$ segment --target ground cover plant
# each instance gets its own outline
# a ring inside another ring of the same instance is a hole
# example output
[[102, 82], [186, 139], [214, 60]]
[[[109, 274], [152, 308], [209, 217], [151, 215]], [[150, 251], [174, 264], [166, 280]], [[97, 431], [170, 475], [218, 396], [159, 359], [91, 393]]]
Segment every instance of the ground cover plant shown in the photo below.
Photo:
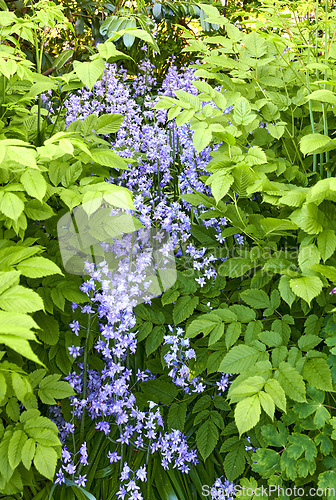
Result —
[[[281, 4], [263, 2], [262, 17], [248, 33], [228, 21], [213, 6], [201, 5], [210, 23], [220, 26], [217, 35], [201, 39], [185, 31], [187, 49], [198, 63], [179, 68], [171, 65], [163, 81], [156, 81], [154, 67], [144, 54], [155, 41], [145, 32], [133, 32], [142, 43], [144, 58], [135, 77], [122, 67], [126, 56], [117, 50], [112, 39], [98, 45], [88, 62], [74, 61], [71, 71], [59, 76], [41, 76], [44, 27], [66, 22], [59, 7], [41, 2], [34, 7], [34, 16], [21, 21], [11, 11], [1, 11], [1, 35], [9, 41], [1, 45], [2, 101], [0, 209], [2, 216], [0, 295], [2, 351], [0, 381], [1, 394], [0, 491], [4, 498], [49, 499], [147, 499], [238, 498], [238, 486], [248, 488], [242, 498], [253, 498], [255, 488], [269, 485], [284, 488], [272, 498], [292, 498], [285, 490], [319, 488], [321, 498], [335, 497], [335, 340], [336, 250], [334, 163], [334, 19], [327, 3], [314, 6], [313, 14], [302, 22], [303, 3], [292, 4], [293, 18], [283, 13]], [[74, 233], [85, 236], [94, 251], [87, 255], [82, 246], [77, 274], [62, 254], [64, 217], [78, 223]], [[151, 288], [153, 250], [176, 278], [162, 294]], [[18, 46], [21, 36], [36, 49], [37, 70]], [[123, 226], [116, 231], [117, 218], [121, 211]], [[108, 208], [109, 218], [98, 219]]]

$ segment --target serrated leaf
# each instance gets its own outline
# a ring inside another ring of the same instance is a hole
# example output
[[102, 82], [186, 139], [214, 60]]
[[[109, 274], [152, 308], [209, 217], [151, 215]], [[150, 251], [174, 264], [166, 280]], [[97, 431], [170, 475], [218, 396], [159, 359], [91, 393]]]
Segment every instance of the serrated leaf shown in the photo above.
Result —
[[104, 114], [99, 116], [95, 125], [95, 129], [96, 133], [106, 135], [106, 134], [115, 133], [119, 130], [124, 120], [124, 116], [120, 114]]
[[298, 262], [301, 269], [303, 270], [306, 268], [311, 268], [314, 264], [319, 264], [321, 257], [321, 255], [318, 249], [315, 245], [311, 244], [312, 245], [301, 246], [298, 257]]
[[6, 216], [11, 219], [17, 221], [20, 216], [24, 210], [25, 206], [22, 200], [16, 194], [9, 192], [5, 192], [1, 198], [0, 203], [0, 211]]
[[37, 443], [34, 459], [34, 464], [37, 470], [45, 477], [51, 480], [53, 479], [55, 473], [57, 461], [57, 453], [53, 448], [42, 445]]
[[314, 387], [321, 390], [326, 391], [333, 391], [333, 385], [330, 367], [325, 359], [321, 358], [314, 358], [306, 360], [303, 369], [303, 377]]
[[322, 292], [323, 284], [320, 278], [315, 276], [305, 276], [303, 277], [290, 279], [289, 284], [294, 294], [306, 301], [310, 305], [312, 299], [316, 297]]
[[169, 429], [176, 429], [182, 431], [184, 430], [184, 426], [186, 418], [187, 408], [187, 407], [186, 403], [180, 402], [178, 403], [173, 403], [170, 408], [168, 414], [168, 425]]
[[265, 291], [261, 290], [257, 290], [256, 289], [252, 290], [247, 290], [243, 291], [240, 295], [243, 300], [250, 306], [254, 308], [266, 308], [270, 306], [270, 301], [268, 296]]
[[20, 180], [24, 187], [26, 191], [31, 197], [36, 198], [42, 202], [42, 200], [46, 193], [47, 185], [45, 180], [43, 176], [39, 171], [35, 170], [26, 170], [22, 175]]
[[232, 175], [222, 171], [217, 171], [210, 177], [211, 181], [211, 190], [214, 197], [217, 203], [227, 194], [230, 188], [234, 181], [234, 179]]
[[260, 356], [260, 352], [252, 347], [244, 345], [240, 345], [232, 348], [225, 356], [221, 363], [218, 371], [225, 373], [241, 373], [242, 371], [246, 371], [252, 367]]
[[290, 278], [287, 276], [282, 276], [279, 281], [279, 285], [278, 286], [280, 294], [283, 300], [291, 307], [296, 297], [296, 296], [293, 292], [290, 286]]
[[245, 447], [243, 442], [238, 442], [234, 449], [228, 452], [225, 457], [224, 464], [223, 463], [226, 479], [229, 481], [233, 481], [243, 473], [245, 469], [246, 464], [245, 453]]
[[219, 434], [218, 429], [211, 419], [209, 419], [203, 423], [201, 427], [197, 430], [196, 437], [196, 441], [197, 447], [204, 461], [207, 459], [214, 449], [217, 443], [219, 438]]
[[296, 210], [291, 214], [290, 219], [301, 229], [310, 235], [316, 235], [324, 230], [321, 222], [323, 219], [323, 215], [316, 205], [312, 203], [305, 203], [301, 208]]
[[274, 402], [282, 411], [286, 412], [286, 397], [285, 393], [283, 389], [277, 380], [273, 379], [269, 379], [265, 384], [264, 388], [265, 392], [269, 394], [272, 398]]
[[325, 229], [318, 235], [317, 239], [317, 243], [319, 251], [324, 262], [331, 257], [334, 253], [336, 249], [336, 238], [335, 231], [334, 231], [330, 229]]
[[13, 312], [17, 311], [24, 312], [34, 312], [45, 308], [42, 299], [36, 292], [32, 290], [19, 285], [16, 285], [7, 290], [0, 295], [0, 307], [6, 311]]
[[317, 134], [309, 134], [303, 137], [300, 142], [300, 147], [301, 151], [304, 155], [308, 155], [320, 153], [327, 151], [336, 147], [331, 139], [327, 136], [321, 134], [315, 133]]
[[254, 427], [258, 423], [260, 418], [261, 412], [260, 402], [257, 394], [256, 394], [241, 401], [237, 403], [234, 414], [235, 416], [235, 422], [237, 426], [240, 435]]
[[260, 391], [258, 395], [260, 403], [263, 409], [268, 415], [272, 420], [274, 419], [275, 405], [273, 398], [267, 393], [263, 391]]
[[15, 430], [10, 440], [8, 447], [8, 458], [10, 466], [14, 469], [18, 466], [21, 461], [21, 456], [22, 450], [28, 438], [26, 434], [23, 430]]
[[101, 77], [105, 67], [105, 62], [101, 59], [95, 59], [94, 61], [86, 62], [73, 61], [73, 67], [75, 72], [78, 77], [83, 83], [86, 86], [91, 90], [96, 81]]
[[25, 276], [32, 278], [39, 278], [55, 274], [59, 274], [63, 275], [61, 269], [52, 261], [46, 258], [42, 257], [32, 257], [21, 262], [17, 265], [17, 269]]
[[302, 377], [299, 372], [288, 363], [289, 362], [282, 361], [279, 366], [275, 373], [275, 377], [282, 387], [284, 391], [289, 397], [295, 401], [302, 402], [306, 402], [306, 389], [305, 384]]
[[228, 325], [228, 326], [225, 333], [225, 340], [226, 346], [228, 349], [233, 345], [235, 344], [241, 334], [242, 329], [241, 327], [241, 323], [239, 322], [233, 322]]
[[35, 442], [33, 439], [29, 438], [25, 443], [22, 449], [21, 456], [22, 462], [26, 469], [29, 470], [34, 456], [36, 447]]
[[176, 303], [173, 310], [173, 319], [175, 325], [179, 324], [191, 316], [199, 302], [199, 297], [194, 297], [190, 298], [189, 296], [185, 296], [179, 298]]

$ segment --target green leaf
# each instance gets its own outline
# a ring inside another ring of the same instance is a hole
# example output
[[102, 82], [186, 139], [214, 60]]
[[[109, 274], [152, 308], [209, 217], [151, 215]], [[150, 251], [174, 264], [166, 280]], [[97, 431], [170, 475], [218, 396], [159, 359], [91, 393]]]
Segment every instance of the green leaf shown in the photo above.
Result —
[[262, 290], [257, 290], [253, 289], [255, 290], [247, 290], [243, 291], [240, 295], [243, 300], [250, 306], [254, 308], [265, 308], [270, 307], [270, 301], [268, 295]]
[[243, 442], [239, 441], [232, 451], [230, 451], [226, 454], [223, 466], [224, 466], [225, 475], [228, 481], [233, 481], [243, 473], [245, 469], [246, 464], [245, 451], [245, 446]]
[[237, 403], [235, 410], [235, 421], [240, 435], [254, 427], [258, 423], [260, 418], [261, 412], [260, 402], [257, 394], [256, 394], [241, 401]]
[[323, 102], [336, 106], [336, 98], [335, 93], [329, 90], [325, 89], [320, 89], [312, 92], [307, 96], [307, 100], [315, 100], [319, 102]]
[[46, 193], [47, 185], [45, 180], [43, 176], [39, 171], [35, 170], [26, 170], [22, 175], [20, 180], [24, 187], [26, 191], [31, 197], [36, 198], [42, 202], [42, 200]]
[[241, 334], [241, 330], [242, 330], [240, 322], [233, 322], [228, 325], [228, 326], [225, 333], [225, 342], [228, 349], [233, 345], [235, 344]]
[[232, 348], [225, 356], [221, 363], [218, 371], [225, 373], [240, 373], [249, 369], [253, 367], [260, 355], [260, 351], [258, 351], [252, 347], [244, 345], [240, 345]]
[[280, 455], [275, 450], [259, 448], [256, 451], [253, 456], [252, 470], [264, 476], [268, 477], [279, 468]]
[[267, 125], [267, 129], [269, 133], [272, 137], [276, 139], [280, 139], [283, 135], [285, 131], [285, 126], [278, 124], [273, 125], [275, 124], [268, 123]]
[[22, 213], [24, 209], [24, 204], [22, 200], [18, 196], [13, 193], [9, 192], [5, 192], [1, 198], [0, 205], [0, 211], [6, 216], [16, 221]]
[[282, 411], [286, 412], [286, 397], [285, 393], [283, 389], [277, 380], [273, 379], [269, 379], [265, 384], [264, 388], [265, 392], [269, 394], [272, 398], [274, 402]]
[[[93, 158], [95, 162], [107, 167], [118, 169], [128, 169], [127, 161], [122, 158], [110, 149], [104, 148], [98, 148], [100, 149], [91, 150], [92, 154], [92, 158]], [[113, 198], [111, 198], [111, 201], [104, 196], [105, 200], [109, 202], [113, 205], [117, 205], [117, 203], [113, 203]], [[115, 191], [118, 191], [118, 186], [113, 186]], [[123, 191], [119, 189], [122, 194]], [[114, 192], [111, 196], [113, 197]], [[105, 194], [108, 196], [108, 193]]]
[[[318, 479], [318, 488], [319, 488], [325, 491], [325, 490], [329, 488], [331, 489], [335, 489], [336, 479], [336, 471], [332, 470], [328, 470], [324, 472], [319, 474]], [[335, 496], [330, 494], [328, 498], [332, 498]]]
[[39, 326], [43, 330], [40, 332], [38, 332], [38, 337], [44, 342], [50, 345], [56, 345], [59, 339], [59, 322], [49, 315], [42, 312], [37, 312], [34, 316]]
[[42, 257], [32, 257], [23, 261], [17, 265], [17, 269], [25, 276], [32, 278], [39, 278], [55, 274], [63, 274], [60, 268], [52, 261], [46, 258]]
[[336, 238], [335, 231], [330, 229], [325, 229], [318, 235], [317, 239], [317, 243], [319, 251], [324, 262], [331, 257], [334, 253], [336, 249]]
[[203, 125], [196, 129], [193, 136], [193, 143], [196, 150], [199, 153], [205, 148], [208, 146], [211, 141], [212, 137], [212, 133], [211, 130], [204, 125], [202, 124]]
[[41, 298], [37, 293], [32, 290], [19, 285], [16, 285], [2, 293], [0, 296], [0, 307], [7, 311], [15, 311], [20, 310], [20, 312], [34, 312], [44, 308], [43, 302]]
[[327, 136], [316, 133], [314, 134], [310, 134], [306, 135], [301, 139], [300, 143], [300, 147], [301, 151], [304, 155], [308, 155], [320, 153], [327, 151], [336, 147], [331, 139]]
[[147, 338], [145, 348], [146, 346], [146, 355], [148, 356], [152, 353], [162, 344], [165, 331], [165, 327], [163, 326], [155, 326]]
[[227, 194], [230, 188], [234, 181], [234, 179], [232, 175], [222, 171], [218, 171], [213, 174], [210, 178], [211, 182], [211, 190], [214, 197], [217, 203]]
[[214, 449], [217, 443], [219, 438], [219, 434], [218, 429], [211, 419], [206, 420], [197, 431], [196, 436], [196, 441], [197, 447], [204, 461], [207, 459]]
[[323, 227], [321, 223], [324, 219], [323, 214], [314, 203], [307, 203], [302, 206], [302, 208], [296, 210], [291, 214], [290, 219], [305, 232], [311, 235], [315, 235], [323, 231]]
[[305, 276], [298, 278], [290, 279], [289, 283], [292, 291], [294, 292], [294, 294], [303, 299], [310, 305], [312, 299], [316, 297], [322, 292], [323, 284], [320, 278], [315, 276]]
[[279, 366], [275, 373], [275, 378], [280, 384], [285, 392], [289, 397], [295, 401], [302, 402], [306, 402], [306, 389], [305, 384], [302, 377], [298, 371], [293, 367], [288, 362], [282, 361]]
[[105, 135], [117, 132], [121, 126], [124, 120], [124, 116], [120, 114], [105, 114], [98, 117], [95, 127], [96, 133]]
[[280, 294], [283, 300], [291, 307], [296, 297], [296, 296], [291, 289], [290, 284], [290, 278], [287, 276], [281, 276], [278, 287], [279, 289]]
[[262, 426], [261, 432], [268, 445], [281, 448], [286, 446], [289, 433], [287, 429], [282, 422], [278, 422], [278, 426], [279, 432], [277, 430], [275, 426], [271, 424]]
[[267, 158], [265, 152], [258, 146], [253, 146], [248, 149], [248, 151], [247, 155], [245, 159], [246, 163], [250, 166], [258, 165], [267, 163]]
[[32, 461], [35, 454], [35, 448], [36, 450], [35, 441], [31, 438], [29, 438], [25, 443], [22, 449], [21, 457], [23, 465], [24, 465], [27, 470], [29, 470], [31, 466]]
[[63, 381], [59, 381], [60, 375], [55, 375], [45, 376], [39, 384], [39, 389], [38, 393], [41, 400], [43, 402], [46, 404], [55, 404], [55, 399], [63, 399], [76, 394], [68, 382]]
[[333, 385], [330, 367], [325, 359], [321, 358], [314, 358], [306, 360], [303, 369], [303, 377], [314, 387], [321, 390], [326, 391], [333, 391]]
[[39, 444], [36, 445], [36, 450], [34, 458], [34, 464], [37, 470], [44, 476], [51, 480], [53, 479], [55, 473], [57, 461], [57, 452], [51, 447], [49, 447]]
[[173, 310], [173, 317], [174, 323], [176, 326], [191, 316], [199, 302], [199, 297], [194, 297], [190, 298], [189, 296], [185, 296], [179, 298], [176, 303]]
[[308, 461], [312, 461], [317, 455], [317, 451], [316, 447], [314, 443], [310, 437], [304, 434], [294, 433], [288, 437], [289, 446], [287, 447], [288, 455], [291, 458], [298, 460], [303, 453], [305, 453], [305, 457]]
[[249, 377], [239, 384], [240, 385], [231, 386], [228, 396], [232, 401], [232, 402], [236, 402], [248, 396], [251, 396], [255, 394], [260, 392], [264, 386], [265, 382], [264, 378], [260, 376], [252, 376], [254, 377]]
[[245, 126], [248, 125], [255, 119], [256, 115], [251, 113], [251, 107], [249, 102], [246, 98], [242, 97], [239, 97], [236, 101], [234, 105], [234, 109], [233, 118], [236, 125], [241, 125]]
[[228, 276], [231, 278], [236, 278], [242, 276], [253, 268], [254, 264], [250, 259], [237, 257], [233, 257], [228, 259], [219, 266], [218, 270], [219, 276]]
[[197, 319], [191, 322], [188, 326], [186, 330], [186, 338], [193, 338], [202, 333], [205, 335], [209, 334], [217, 325], [221, 324], [222, 320], [219, 316], [214, 313], [203, 315]]
[[73, 67], [75, 72], [78, 77], [83, 83], [86, 86], [91, 90], [96, 81], [102, 76], [105, 66], [105, 62], [101, 59], [96, 59], [90, 62], [85, 62], [73, 61]]
[[273, 398], [267, 393], [263, 391], [260, 391], [258, 395], [260, 403], [263, 409], [268, 415], [272, 420], [274, 419], [275, 405]]
[[168, 425], [169, 429], [174, 429], [182, 431], [184, 430], [184, 426], [185, 422], [186, 419], [187, 407], [186, 403], [180, 402], [178, 403], [173, 403], [170, 407], [168, 414]]
[[8, 458], [10, 466], [14, 469], [18, 466], [21, 461], [21, 456], [22, 450], [28, 438], [26, 433], [22, 430], [15, 430], [10, 440], [8, 448]]
[[141, 387], [145, 395], [148, 399], [157, 403], [161, 402], [164, 404], [170, 404], [178, 394], [178, 390], [176, 386], [171, 383], [156, 379], [157, 380], [152, 380], [146, 381], [141, 383]]
[[267, 53], [267, 45], [265, 39], [260, 36], [255, 32], [253, 31], [244, 37], [244, 44], [246, 48], [250, 55], [256, 58], [260, 58]]
[[319, 264], [321, 257], [320, 253], [318, 249], [315, 245], [311, 244], [312, 245], [304, 245], [306, 246], [301, 245], [301, 246], [298, 257], [298, 262], [300, 267], [302, 271], [306, 268], [310, 269], [313, 265], [318, 264]]
[[307, 334], [302, 336], [301, 336], [298, 341], [298, 347], [303, 351], [307, 351], [307, 352], [315, 348], [318, 344], [322, 342], [322, 339], [315, 335], [311, 334]]

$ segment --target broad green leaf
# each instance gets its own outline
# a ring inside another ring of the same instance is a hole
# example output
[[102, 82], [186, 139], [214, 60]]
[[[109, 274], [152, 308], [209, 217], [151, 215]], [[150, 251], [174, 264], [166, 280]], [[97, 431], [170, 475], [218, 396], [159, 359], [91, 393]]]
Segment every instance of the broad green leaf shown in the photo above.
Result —
[[101, 165], [117, 169], [128, 169], [127, 162], [122, 158], [110, 149], [104, 148], [97, 148], [92, 151], [92, 157], [96, 163], [98, 163]]
[[93, 61], [88, 62], [84, 62], [74, 61], [73, 63], [74, 71], [78, 77], [83, 83], [86, 86], [91, 90], [96, 82], [102, 75], [105, 67], [105, 62], [101, 59], [96, 59]]
[[249, 101], [244, 97], [239, 97], [236, 101], [234, 105], [234, 109], [233, 118], [236, 125], [241, 125], [245, 126], [248, 125], [255, 119], [256, 115], [251, 113], [251, 107]]
[[291, 214], [290, 219], [305, 232], [311, 235], [315, 235], [323, 231], [323, 227], [321, 223], [324, 219], [323, 215], [316, 205], [312, 203], [307, 203], [302, 206], [302, 208], [296, 210]]
[[289, 397], [295, 401], [302, 402], [306, 402], [306, 389], [305, 384], [302, 377], [298, 371], [294, 368], [288, 362], [282, 361], [279, 366], [274, 375], [275, 379], [279, 382], [282, 387], [284, 391]]
[[300, 143], [300, 147], [301, 151], [304, 155], [308, 155], [320, 153], [336, 148], [336, 143], [327, 136], [321, 134], [315, 133], [317, 134], [310, 134], [306, 135], [301, 139]]
[[39, 473], [51, 480], [53, 479], [55, 473], [57, 461], [57, 454], [55, 450], [51, 447], [44, 446], [40, 444], [36, 444], [36, 450], [34, 458], [34, 464]]
[[22, 200], [16, 194], [9, 192], [5, 192], [0, 200], [0, 211], [6, 216], [16, 221], [22, 213], [24, 209], [24, 204]]
[[325, 102], [334, 106], [336, 106], [336, 97], [335, 93], [329, 90], [325, 89], [320, 89], [312, 92], [307, 96], [307, 100], [315, 100], [319, 102]]
[[10, 440], [8, 448], [8, 459], [11, 467], [14, 469], [18, 466], [21, 461], [21, 456], [22, 450], [28, 438], [26, 433], [22, 430], [15, 430]]
[[296, 297], [296, 296], [293, 292], [290, 286], [290, 278], [287, 276], [281, 276], [278, 287], [279, 289], [280, 294], [283, 300], [291, 307]]
[[264, 378], [260, 376], [252, 376], [254, 377], [249, 377], [242, 382], [238, 385], [231, 387], [229, 391], [228, 396], [232, 401], [232, 402], [236, 402], [248, 396], [251, 396], [255, 394], [260, 392], [264, 386], [265, 382]]
[[22, 449], [21, 457], [23, 465], [24, 465], [27, 470], [29, 470], [31, 466], [32, 461], [35, 454], [36, 444], [35, 446], [35, 441], [31, 438], [29, 438], [25, 443]]
[[305, 434], [293, 433], [288, 438], [289, 445], [287, 446], [288, 456], [297, 460], [298, 460], [303, 453], [305, 454], [305, 458], [309, 461], [312, 461], [317, 455], [317, 450], [315, 445], [311, 438]]
[[228, 349], [233, 345], [235, 344], [241, 334], [242, 329], [241, 327], [241, 323], [239, 322], [233, 322], [228, 325], [228, 326], [225, 333], [225, 340], [226, 346]]
[[174, 324], [179, 324], [192, 315], [199, 301], [199, 297], [194, 297], [190, 298], [189, 296], [185, 296], [179, 298], [176, 303], [173, 310], [173, 316]]
[[211, 419], [206, 420], [196, 432], [196, 441], [197, 447], [204, 461], [207, 459], [214, 449], [218, 441], [219, 437], [218, 429]]
[[267, 129], [272, 137], [276, 139], [280, 139], [283, 135], [285, 131], [285, 126], [283, 125], [277, 124], [273, 124], [269, 123], [268, 125], [267, 123]]
[[336, 238], [335, 231], [330, 229], [325, 229], [318, 235], [317, 239], [317, 243], [319, 251], [324, 262], [331, 257], [334, 253], [336, 249]]
[[42, 257], [32, 257], [23, 261], [17, 265], [17, 269], [25, 276], [32, 278], [39, 278], [55, 274], [63, 274], [60, 268], [52, 261], [46, 258]]
[[59, 381], [60, 375], [50, 375], [43, 378], [39, 384], [39, 388], [38, 393], [41, 400], [43, 402], [46, 404], [55, 404], [55, 399], [62, 399], [66, 398], [75, 394], [74, 391], [68, 382], [63, 381]]
[[210, 144], [212, 137], [212, 133], [210, 129], [206, 128], [205, 124], [196, 129], [193, 136], [193, 143], [196, 150], [199, 153]]
[[235, 410], [235, 422], [237, 426], [240, 435], [248, 431], [252, 428], [258, 423], [260, 418], [261, 412], [260, 402], [257, 394], [256, 394], [241, 401], [237, 403]]
[[243, 300], [250, 306], [257, 309], [266, 308], [270, 306], [270, 301], [268, 296], [265, 291], [261, 290], [246, 290], [240, 293], [240, 295]]
[[178, 394], [178, 388], [171, 383], [160, 380], [151, 380], [147, 381], [141, 383], [141, 387], [147, 399], [153, 401], [157, 403], [161, 402], [164, 404], [170, 404]]
[[218, 371], [225, 373], [240, 373], [249, 369], [253, 367], [260, 355], [260, 351], [258, 351], [252, 347], [244, 345], [240, 345], [232, 348], [225, 356], [221, 363]]
[[159, 326], [155, 326], [152, 330], [148, 337], [147, 337], [145, 346], [146, 350], [146, 355], [148, 356], [152, 353], [162, 344], [165, 331], [165, 327]]
[[217, 203], [227, 194], [230, 188], [234, 181], [232, 175], [222, 171], [215, 172], [210, 178], [211, 180], [211, 190], [214, 197]]
[[269, 449], [260, 448], [254, 453], [253, 459], [252, 470], [262, 475], [267, 477], [271, 476], [272, 472], [275, 472], [279, 467], [280, 456], [277, 451]]
[[333, 385], [330, 368], [326, 360], [322, 358], [314, 358], [306, 360], [303, 369], [303, 377], [314, 387], [321, 390], [326, 391], [333, 391]]
[[253, 146], [248, 149], [247, 157], [246, 155], [245, 159], [246, 163], [250, 166], [258, 165], [262, 164], [267, 163], [267, 158], [265, 152], [258, 146]]
[[268, 415], [272, 420], [274, 419], [275, 405], [273, 398], [267, 393], [263, 391], [260, 391], [258, 395], [260, 403], [263, 409]]
[[250, 55], [256, 58], [260, 58], [267, 53], [267, 45], [265, 40], [259, 35], [254, 31], [253, 31], [244, 37], [244, 44], [246, 48]]
[[287, 429], [282, 422], [278, 422], [277, 427], [278, 425], [278, 432], [275, 426], [271, 424], [262, 426], [261, 432], [266, 441], [269, 445], [281, 448], [285, 447], [286, 445], [289, 433]]
[[254, 264], [251, 260], [244, 258], [237, 257], [233, 257], [228, 259], [219, 266], [218, 270], [219, 276], [229, 276], [230, 278], [234, 278], [242, 276], [253, 268]]
[[239, 477], [244, 471], [246, 466], [245, 447], [243, 441], [239, 441], [232, 451], [230, 451], [226, 454], [223, 466], [225, 472], [225, 476], [228, 481], [233, 481]]
[[98, 117], [96, 124], [94, 128], [95, 128], [96, 133], [105, 135], [117, 132], [121, 126], [124, 120], [124, 116], [120, 114], [105, 114]]
[[43, 176], [39, 171], [35, 170], [26, 170], [22, 176], [20, 180], [24, 187], [26, 191], [31, 197], [36, 198], [42, 202], [43, 197], [44, 197], [46, 192], [47, 186], [46, 182]]
[[184, 430], [184, 426], [185, 422], [186, 419], [187, 407], [186, 403], [180, 402], [178, 403], [173, 403], [170, 407], [168, 414], [168, 425], [169, 429], [174, 429], [182, 431]]
[[323, 284], [319, 277], [313, 276], [305, 276], [298, 278], [290, 279], [289, 283], [292, 291], [299, 297], [306, 301], [310, 305], [312, 299], [316, 297], [322, 292]]
[[34, 312], [45, 308], [42, 300], [40, 296], [34, 291], [19, 285], [16, 285], [2, 293], [0, 296], [0, 307], [6, 311], [12, 311], [14, 312], [18, 310], [21, 312]]
[[315, 245], [311, 244], [309, 245], [301, 245], [301, 246], [298, 257], [298, 262], [300, 266], [301, 270], [303, 270], [306, 268], [311, 268], [314, 264], [319, 264], [321, 257], [321, 255], [318, 249]]

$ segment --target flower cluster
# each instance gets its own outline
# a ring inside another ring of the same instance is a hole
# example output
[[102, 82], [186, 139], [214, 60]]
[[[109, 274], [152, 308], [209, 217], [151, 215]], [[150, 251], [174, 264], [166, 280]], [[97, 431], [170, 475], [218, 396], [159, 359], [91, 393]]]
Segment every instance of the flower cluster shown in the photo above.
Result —
[[191, 359], [196, 359], [196, 354], [194, 349], [190, 348], [190, 343], [189, 338], [185, 339], [183, 335], [185, 331], [181, 328], [177, 328], [175, 334], [173, 333], [173, 329], [169, 324], [168, 328], [172, 334], [164, 336], [164, 340], [165, 344], [169, 345], [169, 351], [163, 356], [168, 368], [170, 368], [169, 375], [173, 379], [174, 384], [182, 388], [186, 393], [195, 392], [203, 392], [205, 389], [205, 385], [199, 381], [199, 378], [192, 376], [189, 368], [186, 363]]

